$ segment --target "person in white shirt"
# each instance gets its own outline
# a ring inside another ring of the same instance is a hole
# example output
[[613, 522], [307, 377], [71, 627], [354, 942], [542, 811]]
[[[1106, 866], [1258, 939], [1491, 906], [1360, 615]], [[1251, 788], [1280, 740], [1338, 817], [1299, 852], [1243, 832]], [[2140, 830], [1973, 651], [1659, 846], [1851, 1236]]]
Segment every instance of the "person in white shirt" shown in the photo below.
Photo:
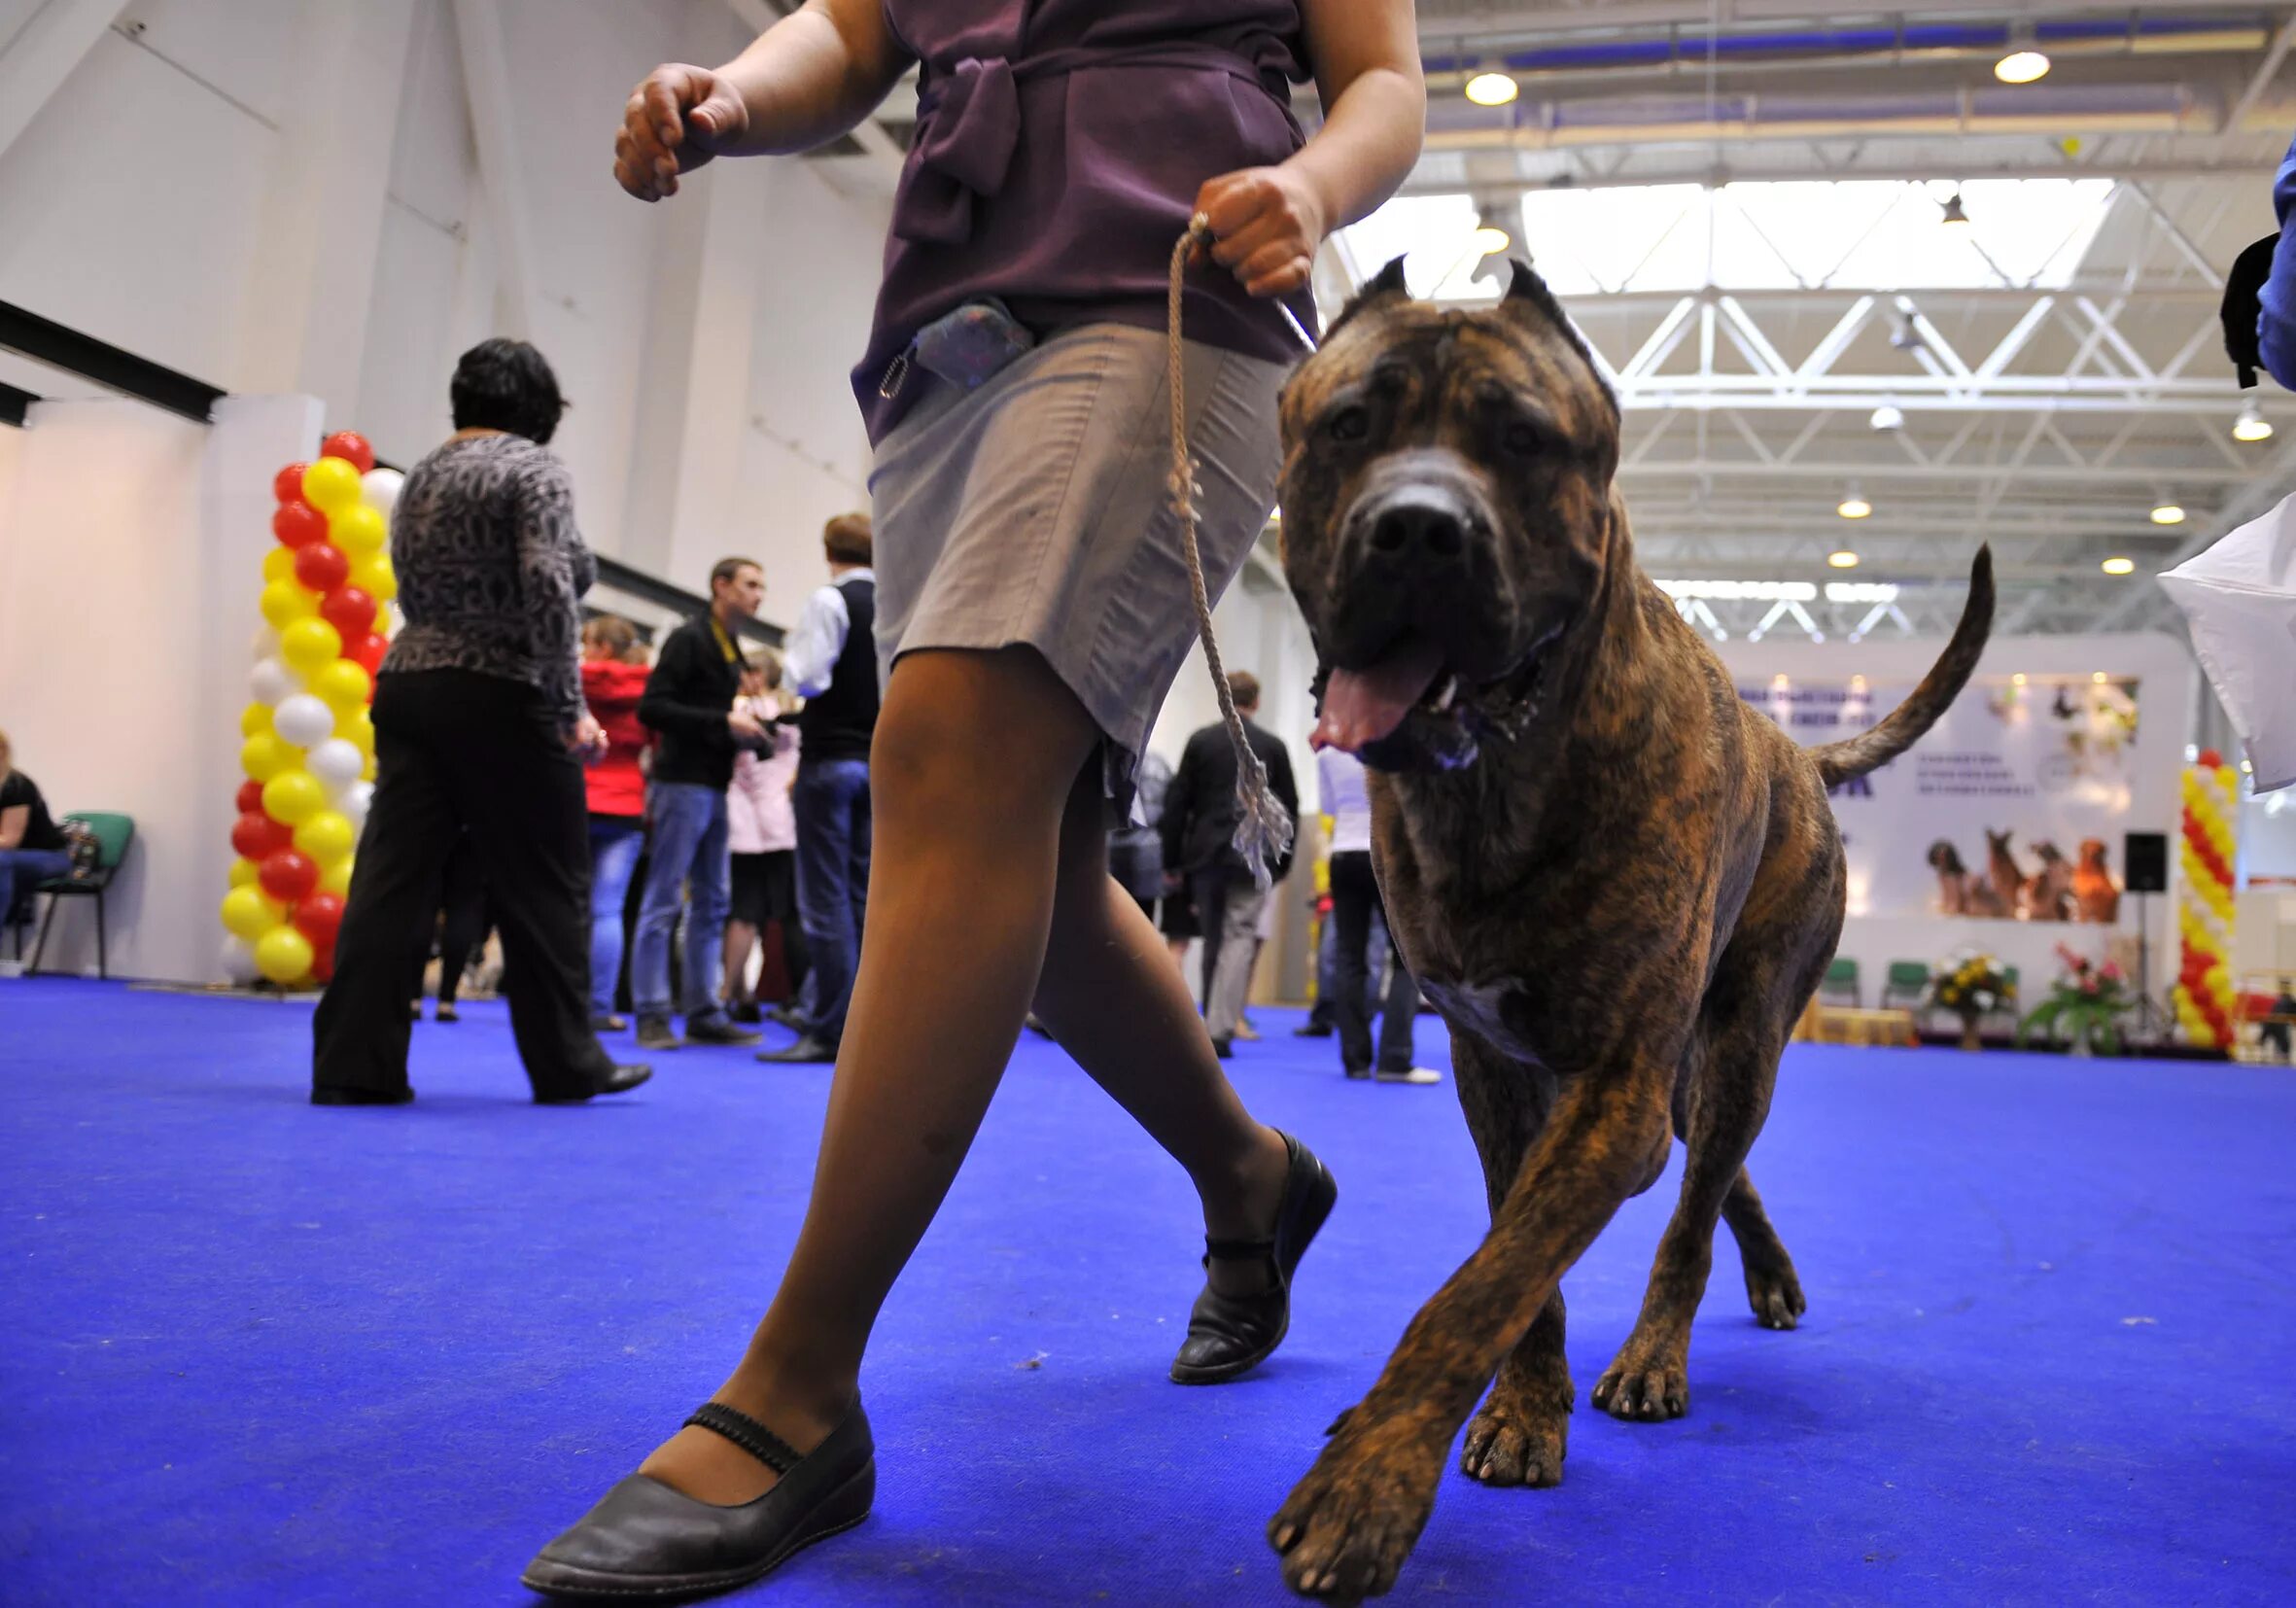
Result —
[[770, 924], [780, 923], [784, 969], [792, 999], [804, 977], [805, 951], [797, 917], [793, 791], [801, 740], [781, 694], [783, 673], [780, 661], [766, 650], [748, 656], [742, 678], [742, 697], [737, 704], [766, 727], [775, 744], [769, 753], [739, 752], [728, 798], [732, 906], [726, 933], [724, 996], [732, 1021], [745, 1024], [758, 1023], [762, 1016], [748, 973], [749, 956]]
[[1382, 910], [1372, 860], [1372, 821], [1364, 767], [1353, 754], [1328, 747], [1316, 756], [1320, 808], [1334, 822], [1330, 858], [1330, 885], [1337, 936], [1336, 1021], [1343, 1068], [1347, 1078], [1419, 1084], [1440, 1082], [1438, 1074], [1413, 1066], [1418, 990], [1398, 953], [1390, 969], [1375, 1061], [1369, 1023], [1367, 954], [1373, 918]]

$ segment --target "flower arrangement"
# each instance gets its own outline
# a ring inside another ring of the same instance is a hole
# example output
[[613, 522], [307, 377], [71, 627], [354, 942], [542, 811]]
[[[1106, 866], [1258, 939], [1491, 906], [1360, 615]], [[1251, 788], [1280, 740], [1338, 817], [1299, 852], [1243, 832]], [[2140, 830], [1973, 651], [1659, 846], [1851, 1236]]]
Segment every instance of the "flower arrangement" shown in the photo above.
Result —
[[2110, 960], [2099, 964], [2060, 944], [2056, 950], [2067, 968], [2053, 984], [2051, 994], [2019, 1025], [2018, 1041], [2022, 1046], [2036, 1030], [2046, 1034], [2050, 1043], [2065, 1039], [2073, 1054], [2118, 1054], [2123, 1044], [2120, 1020], [2137, 1002], [2119, 966]]
[[1930, 1006], [1951, 1011], [1963, 1020], [1963, 1048], [1978, 1048], [1977, 1025], [1983, 1018], [2014, 1002], [2016, 992], [1992, 955], [1976, 954], [1958, 960], [1949, 960], [1935, 969], [1931, 986]]

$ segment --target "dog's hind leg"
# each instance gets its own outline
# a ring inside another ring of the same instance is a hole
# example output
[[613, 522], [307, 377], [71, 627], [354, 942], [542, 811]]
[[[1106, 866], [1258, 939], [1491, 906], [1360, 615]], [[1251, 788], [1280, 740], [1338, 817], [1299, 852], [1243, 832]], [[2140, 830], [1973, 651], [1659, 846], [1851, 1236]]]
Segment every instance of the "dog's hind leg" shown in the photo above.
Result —
[[1742, 1166], [1724, 1200], [1722, 1210], [1738, 1245], [1750, 1305], [1757, 1320], [1765, 1327], [1777, 1330], [1792, 1330], [1807, 1307], [1792, 1262], [1768, 1217], [1747, 1171]]
[[1687, 1411], [1687, 1361], [1690, 1327], [1710, 1274], [1714, 1229], [1726, 1202], [1741, 1184], [1758, 1219], [1758, 1202], [1742, 1166], [1766, 1115], [1786, 1028], [1770, 1003], [1776, 991], [1761, 985], [1760, 964], [1726, 955], [1701, 1018], [1702, 1055], [1696, 1050], [1687, 1092], [1687, 1121], [1680, 1123], [1689, 1151], [1677, 1207], [1660, 1241], [1641, 1314], [1631, 1335], [1593, 1390], [1594, 1403], [1620, 1419], [1655, 1420], [1681, 1416]]
[[[1575, 1391], [1564, 1351], [1565, 1307], [1559, 1284], [1527, 1331], [1499, 1364], [1495, 1385], [1467, 1426], [1461, 1457], [1462, 1472], [1490, 1486], [1551, 1486], [1560, 1483]], [[1546, 1121], [1556, 1092], [1555, 1078], [1543, 1068], [1526, 1068], [1505, 1060], [1463, 1033], [1453, 1035], [1453, 1064], [1459, 1098], [1482, 1164], [1492, 1216], [1495, 1223], [1527, 1151]]]

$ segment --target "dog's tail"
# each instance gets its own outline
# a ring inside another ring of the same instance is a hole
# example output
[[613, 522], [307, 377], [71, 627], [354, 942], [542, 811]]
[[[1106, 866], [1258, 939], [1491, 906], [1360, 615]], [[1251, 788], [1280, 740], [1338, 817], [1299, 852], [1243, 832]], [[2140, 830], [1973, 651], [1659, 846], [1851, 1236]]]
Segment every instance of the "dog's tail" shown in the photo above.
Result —
[[1913, 693], [1878, 725], [1860, 736], [1811, 750], [1826, 787], [1868, 773], [1906, 751], [1940, 718], [1968, 681], [1987, 642], [1995, 608], [1995, 589], [1990, 545], [1982, 545], [1974, 559], [1965, 610], [1944, 651]]

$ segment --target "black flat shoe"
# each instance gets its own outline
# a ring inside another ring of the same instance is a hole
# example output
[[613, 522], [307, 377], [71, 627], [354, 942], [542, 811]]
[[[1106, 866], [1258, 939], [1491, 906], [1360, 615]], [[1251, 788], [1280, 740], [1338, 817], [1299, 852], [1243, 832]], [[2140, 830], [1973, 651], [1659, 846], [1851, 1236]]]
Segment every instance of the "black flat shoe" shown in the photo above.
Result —
[[684, 1039], [687, 1044], [741, 1047], [754, 1046], [761, 1041], [762, 1033], [747, 1031], [722, 1017], [696, 1019], [688, 1016], [685, 1023]]
[[596, 1097], [619, 1094], [635, 1089], [648, 1081], [652, 1074], [650, 1066], [643, 1064], [616, 1065], [596, 1087], [587, 1092], [559, 1096], [536, 1096], [535, 1102], [539, 1104], [566, 1104], [582, 1103]]
[[1170, 1379], [1182, 1384], [1210, 1384], [1238, 1378], [1270, 1355], [1288, 1333], [1290, 1287], [1296, 1268], [1337, 1201], [1336, 1181], [1312, 1152], [1288, 1133], [1283, 1135], [1290, 1158], [1288, 1174], [1272, 1239], [1249, 1241], [1206, 1239], [1205, 1267], [1213, 1260], [1268, 1260], [1273, 1271], [1273, 1286], [1259, 1294], [1237, 1297], [1223, 1296], [1207, 1282], [1192, 1309], [1187, 1337], [1170, 1370]]
[[359, 1106], [391, 1105], [411, 1102], [415, 1093], [410, 1086], [402, 1086], [395, 1090], [376, 1090], [361, 1087], [326, 1085], [314, 1085], [311, 1096], [311, 1103], [316, 1106]]
[[793, 1043], [780, 1050], [758, 1052], [755, 1059], [766, 1064], [793, 1065], [835, 1065], [838, 1049], [811, 1034], [806, 1034]]
[[802, 1457], [761, 1423], [720, 1404], [707, 1404], [685, 1421], [722, 1435], [782, 1476], [774, 1488], [748, 1504], [721, 1507], [689, 1497], [641, 1473], [621, 1480], [581, 1521], [543, 1549], [520, 1576], [522, 1585], [552, 1597], [600, 1600], [669, 1599], [725, 1591], [754, 1581], [805, 1547], [858, 1524], [871, 1509], [875, 1480], [873, 1442], [859, 1404], [816, 1451]]

